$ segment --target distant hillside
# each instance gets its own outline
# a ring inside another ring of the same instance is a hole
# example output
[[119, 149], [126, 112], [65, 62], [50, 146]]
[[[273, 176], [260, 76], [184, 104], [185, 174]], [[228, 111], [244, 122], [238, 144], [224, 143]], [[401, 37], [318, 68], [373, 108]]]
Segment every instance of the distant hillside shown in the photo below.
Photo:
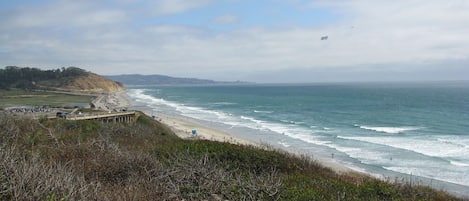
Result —
[[179, 78], [161, 75], [148, 75], [132, 74], [123, 75], [105, 76], [110, 79], [124, 84], [131, 85], [204, 85], [219, 84], [242, 83], [240, 82], [220, 82], [211, 80], [191, 78]]
[[122, 84], [110, 80], [106, 78], [76, 67], [71, 67], [52, 70], [43, 70], [36, 68], [9, 66], [4, 69], [0, 69], [0, 89], [18, 88], [23, 89], [30, 89], [53, 90], [81, 93], [104, 93], [115, 92], [124, 90]]

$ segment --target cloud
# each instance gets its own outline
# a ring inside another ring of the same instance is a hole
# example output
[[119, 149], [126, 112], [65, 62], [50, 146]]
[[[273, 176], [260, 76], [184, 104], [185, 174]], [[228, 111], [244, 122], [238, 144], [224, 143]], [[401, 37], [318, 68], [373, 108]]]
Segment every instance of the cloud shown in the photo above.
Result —
[[220, 16], [216, 17], [213, 21], [217, 24], [230, 24], [238, 22], [240, 20], [239, 16], [231, 14], [227, 14]]
[[151, 2], [153, 9], [154, 15], [167, 15], [176, 13], [180, 13], [193, 9], [204, 6], [212, 2], [212, 0], [189, 0], [191, 1], [185, 0], [154, 0], [156, 1], [151, 1], [152, 3]]
[[330, 31], [334, 34], [341, 34], [342, 40], [346, 36], [353, 40], [360, 41], [361, 47], [370, 49], [371, 55], [380, 56], [373, 54], [376, 51], [382, 51], [382, 57], [387, 56], [388, 59], [383, 58], [382, 62], [397, 61], [418, 61], [436, 59], [463, 59], [468, 57], [464, 52], [468, 50], [468, 41], [464, 37], [469, 31], [469, 3], [465, 1], [438, 1], [432, 0], [428, 1], [414, 0], [408, 1], [399, 0], [391, 2], [383, 1], [350, 1], [344, 2], [340, 1], [316, 2], [315, 6], [331, 6], [349, 18], [341, 22], [341, 25], [348, 25], [356, 28], [346, 33], [334, 27]]
[[125, 22], [127, 19], [127, 15], [123, 10], [100, 7], [100, 5], [84, 1], [56, 1], [58, 2], [45, 3], [47, 4], [31, 7], [22, 7], [15, 10], [13, 15], [8, 16], [9, 20], [6, 24], [15, 28], [30, 28], [53, 27], [57, 26], [66, 27], [74, 26], [81, 27], [100, 26]]
[[[61, 0], [45, 3], [35, 7], [22, 6], [7, 12], [0, 13], [6, 20], [0, 21], [0, 60], [2, 65], [36, 66], [41, 67], [80, 66], [102, 74], [139, 73], [149, 74], [156, 73], [180, 76], [197, 76], [201, 77], [224, 76], [227, 80], [237, 74], [249, 77], [250, 72], [299, 72], [307, 80], [307, 73], [322, 72], [334, 72], [341, 76], [349, 75], [358, 77], [360, 71], [379, 72], [397, 72], [406, 71], [406, 66], [412, 66], [412, 72], [424, 72], [430, 66], [435, 69], [438, 63], [444, 71], [444, 63], [467, 63], [469, 48], [469, 4], [465, 1], [414, 0], [376, 1], [367, 0], [333, 1], [294, 1], [295, 5], [303, 9], [320, 8], [342, 16], [342, 20], [319, 26], [291, 26], [287, 28], [281, 27], [257, 26], [241, 27], [220, 33], [210, 27], [239, 22], [240, 13], [222, 15], [218, 13], [230, 13], [229, 9], [217, 12], [206, 10], [199, 12], [211, 16], [219, 16], [202, 24], [186, 24], [160, 20], [164, 16], [172, 16], [179, 17], [198, 9], [203, 9], [217, 3], [209, 0], [196, 0], [192, 1], [174, 0], [145, 1], [139, 0], [121, 0], [119, 4], [107, 5], [93, 1], [76, 1]], [[329, 40], [319, 40], [322, 35], [329, 35]], [[461, 68], [453, 68], [455, 74]], [[250, 19], [243, 16], [243, 22]]]

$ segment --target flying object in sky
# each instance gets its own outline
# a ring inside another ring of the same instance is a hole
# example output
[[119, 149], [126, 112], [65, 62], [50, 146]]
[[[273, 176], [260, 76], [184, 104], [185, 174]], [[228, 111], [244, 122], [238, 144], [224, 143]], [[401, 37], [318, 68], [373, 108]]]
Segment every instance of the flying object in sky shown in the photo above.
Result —
[[327, 40], [328, 38], [328, 36], [323, 36], [322, 35], [321, 40]]

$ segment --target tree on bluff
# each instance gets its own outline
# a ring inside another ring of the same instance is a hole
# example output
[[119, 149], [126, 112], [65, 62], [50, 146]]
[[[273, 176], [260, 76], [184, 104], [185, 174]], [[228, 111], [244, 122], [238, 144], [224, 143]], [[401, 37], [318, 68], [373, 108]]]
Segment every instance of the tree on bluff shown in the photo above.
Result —
[[10, 66], [8, 66], [4, 69], [0, 69], [0, 88], [4, 89], [11, 88], [17, 88], [30, 89], [35, 88], [34, 82], [37, 82], [51, 80], [60, 80], [64, 78], [68, 78], [82, 76], [87, 74], [87, 71], [76, 67], [67, 67], [69, 68], [62, 67], [61, 69], [51, 70], [42, 70], [37, 68]]
[[71, 67], [65, 68], [63, 67], [61, 72], [61, 77], [73, 77], [85, 75], [88, 73], [84, 70], [76, 67]]

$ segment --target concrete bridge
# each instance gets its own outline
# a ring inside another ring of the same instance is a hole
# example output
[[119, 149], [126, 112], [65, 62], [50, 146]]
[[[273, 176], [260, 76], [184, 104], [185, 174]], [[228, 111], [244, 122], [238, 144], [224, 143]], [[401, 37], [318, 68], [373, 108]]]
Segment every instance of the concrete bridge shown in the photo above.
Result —
[[68, 120], [94, 120], [103, 122], [108, 123], [112, 122], [116, 123], [120, 122], [129, 123], [137, 122], [136, 121], [138, 117], [138, 113], [134, 111], [129, 111], [125, 112], [115, 112], [111, 113], [91, 114], [71, 114], [67, 115], [65, 119]]

